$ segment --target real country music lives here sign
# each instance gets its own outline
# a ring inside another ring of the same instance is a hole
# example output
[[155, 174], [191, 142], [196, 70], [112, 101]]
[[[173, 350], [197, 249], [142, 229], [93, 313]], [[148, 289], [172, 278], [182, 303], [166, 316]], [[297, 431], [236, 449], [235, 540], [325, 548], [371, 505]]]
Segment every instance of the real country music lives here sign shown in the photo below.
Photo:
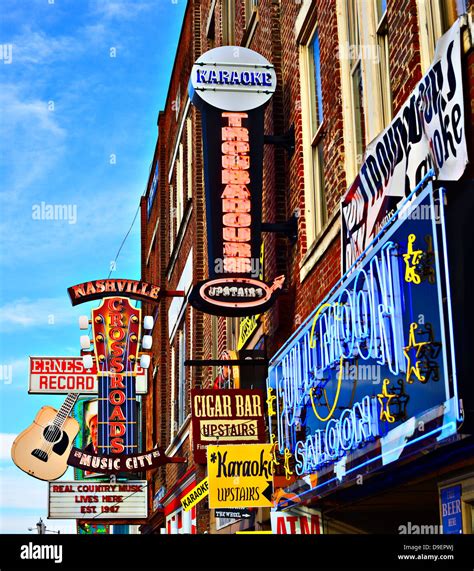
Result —
[[[431, 183], [401, 209], [399, 219], [391, 224], [384, 235], [355, 270], [344, 277], [301, 326], [286, 345], [271, 359], [267, 387], [272, 404], [269, 408], [269, 429], [280, 453], [289, 453], [294, 458], [296, 474], [301, 477], [290, 490], [298, 494], [311, 489], [322, 493], [365, 474], [439, 444], [457, 432], [458, 424], [462, 419], [458, 396], [449, 303], [450, 298], [448, 268], [445, 257], [446, 245], [444, 238], [444, 190], [434, 190]], [[317, 480], [310, 478], [317, 472]]]
[[467, 161], [467, 153], [463, 96], [460, 39], [460, 24], [459, 19], [438, 42], [432, 66], [421, 80], [388, 127], [368, 146], [359, 173], [341, 203], [342, 221], [341, 229], [342, 249], [342, 273], [345, 273], [372, 241], [402, 202], [430, 170], [434, 169], [438, 180], [458, 180], [464, 172]]
[[49, 482], [48, 511], [48, 519], [79, 519], [84, 520], [91, 519], [95, 520], [112, 519], [146, 519], [148, 509], [148, 489], [146, 480], [132, 480], [121, 483], [110, 483], [90, 480], [86, 481], [71, 481]]
[[272, 305], [276, 296], [281, 292], [285, 280], [284, 276], [277, 276], [271, 284], [259, 278], [260, 267], [262, 199], [264, 125], [264, 109], [276, 89], [276, 75], [273, 65], [257, 52], [238, 46], [225, 46], [210, 50], [201, 55], [192, 68], [189, 89], [190, 100], [201, 113], [203, 145], [207, 227], [208, 265], [208, 279], [195, 284], [190, 296], [190, 303], [197, 309], [214, 315], [243, 316], [259, 314]]

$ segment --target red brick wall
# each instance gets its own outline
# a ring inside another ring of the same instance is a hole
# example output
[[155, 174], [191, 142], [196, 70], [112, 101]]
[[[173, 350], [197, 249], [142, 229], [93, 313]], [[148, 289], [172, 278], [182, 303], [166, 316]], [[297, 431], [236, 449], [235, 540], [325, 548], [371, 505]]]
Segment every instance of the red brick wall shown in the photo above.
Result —
[[[337, 235], [306, 279], [300, 284], [300, 267], [307, 251], [301, 102], [300, 91], [299, 52], [295, 36], [295, 23], [303, 2], [287, 0], [259, 0], [257, 28], [248, 46], [261, 53], [274, 64], [278, 82], [277, 89], [265, 111], [265, 134], [284, 134], [293, 124], [295, 129], [295, 150], [291, 156], [281, 148], [269, 144], [264, 147], [263, 222], [283, 222], [298, 210], [298, 242], [292, 247], [284, 237], [268, 233], [263, 235], [265, 244], [265, 281], [271, 281], [281, 273], [287, 276], [286, 289], [275, 305], [262, 317], [270, 356], [278, 349], [340, 279], [340, 243]], [[173, 105], [178, 87], [181, 91], [181, 115], [186, 99], [186, 90], [191, 66], [203, 51], [222, 44], [221, 1], [217, 0], [210, 40], [206, 34], [211, 0], [189, 0], [165, 108], [159, 117], [159, 137], [155, 156], [160, 159], [160, 178], [158, 191], [150, 218], [146, 217], [146, 200], [142, 200], [142, 276], [166, 289], [176, 289], [190, 249], [194, 252], [194, 283], [207, 277], [206, 225], [200, 114], [191, 106], [193, 150], [192, 177], [192, 213], [175, 266], [169, 277], [169, 242], [170, 214], [168, 174], [179, 126]], [[342, 107], [337, 22], [334, 0], [312, 0], [317, 12], [320, 39], [324, 121], [323, 125], [324, 173], [329, 218], [339, 213], [339, 203], [351, 181], [345, 175]], [[398, 0], [388, 3], [387, 17], [389, 34], [391, 83], [394, 115], [399, 109], [421, 77], [416, 0]], [[168, 330], [168, 310], [172, 299], [164, 298], [160, 303], [154, 334], [153, 362], [158, 368], [152, 391], [144, 400], [144, 415], [147, 447], [158, 443], [166, 448], [170, 443], [171, 384], [170, 373], [170, 348]], [[212, 357], [211, 317], [189, 308], [186, 312], [187, 330], [191, 331], [192, 310], [192, 354], [189, 334], [187, 338], [188, 358], [203, 359]], [[180, 476], [193, 465], [191, 446], [187, 439], [178, 453], [188, 457], [188, 466], [171, 464], [157, 472], [157, 486], [164, 484], [169, 491]], [[474, 116], [474, 58], [471, 52], [465, 67], [466, 100], [467, 129], [472, 153], [472, 120]], [[212, 368], [192, 367], [187, 371], [188, 387], [199, 386], [213, 382]], [[246, 40], [244, 0], [236, 0], [235, 44], [239, 45]], [[198, 527], [200, 534], [209, 528], [207, 501], [198, 504]], [[218, 352], [229, 348], [224, 318], [218, 318]], [[149, 265], [145, 263], [153, 230], [158, 216], [160, 220], [159, 230]], [[205, 475], [205, 467], [198, 466], [196, 478], [199, 482]], [[145, 306], [145, 311], [150, 312], [153, 308]]]

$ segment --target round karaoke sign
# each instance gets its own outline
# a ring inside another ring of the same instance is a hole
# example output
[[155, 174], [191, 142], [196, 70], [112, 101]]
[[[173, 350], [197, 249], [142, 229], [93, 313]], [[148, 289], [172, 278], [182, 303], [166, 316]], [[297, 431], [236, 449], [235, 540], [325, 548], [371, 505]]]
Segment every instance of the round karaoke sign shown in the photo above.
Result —
[[199, 106], [201, 100], [218, 109], [232, 111], [244, 111], [254, 109], [268, 102], [276, 88], [276, 75], [273, 65], [259, 53], [243, 47], [233, 46], [223, 46], [205, 52], [195, 63], [192, 69], [189, 87], [190, 98], [195, 105]]

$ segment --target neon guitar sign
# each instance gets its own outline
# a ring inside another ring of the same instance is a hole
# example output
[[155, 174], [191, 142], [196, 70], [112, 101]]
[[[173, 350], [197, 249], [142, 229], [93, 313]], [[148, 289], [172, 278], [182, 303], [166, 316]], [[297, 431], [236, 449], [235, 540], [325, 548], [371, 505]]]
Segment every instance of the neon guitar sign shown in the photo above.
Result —
[[98, 443], [99, 451], [104, 454], [112, 453], [117, 454], [122, 453], [129, 454], [137, 451], [137, 414], [135, 381], [134, 376], [138, 353], [138, 341], [141, 329], [141, 310], [132, 306], [127, 298], [105, 298], [100, 306], [92, 311], [92, 326], [94, 341], [94, 351], [98, 367], [99, 393], [99, 422]]

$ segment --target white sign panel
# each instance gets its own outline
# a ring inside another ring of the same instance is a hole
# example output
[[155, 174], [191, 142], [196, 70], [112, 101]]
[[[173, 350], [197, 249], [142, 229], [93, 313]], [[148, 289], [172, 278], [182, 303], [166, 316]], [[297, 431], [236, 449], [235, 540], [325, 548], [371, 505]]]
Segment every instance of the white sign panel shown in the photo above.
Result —
[[264, 104], [270, 99], [276, 88], [276, 74], [273, 65], [264, 57], [260, 54], [247, 48], [236, 46], [224, 46], [209, 50], [200, 56], [192, 68], [189, 89], [191, 101], [197, 106], [196, 95], [205, 102], [214, 107], [228, 111], [244, 111], [254, 109]]
[[112, 483], [96, 481], [67, 481], [49, 482], [49, 496], [48, 500], [49, 510], [48, 519], [79, 519], [83, 520], [92, 519], [96, 520], [111, 519], [145, 519], [147, 515], [147, 480], [136, 480], [123, 483]]
[[[93, 369], [84, 369], [82, 357], [30, 357], [29, 382], [29, 394], [65, 394], [69, 393], [92, 394], [98, 393], [97, 369], [94, 362]], [[137, 364], [136, 369], [136, 394], [147, 394], [147, 372]]]
[[292, 510], [287, 510], [283, 512], [271, 512], [271, 525], [273, 534], [322, 534], [321, 513], [316, 511], [302, 508]]
[[387, 128], [367, 147], [359, 174], [342, 201], [342, 251], [343, 273], [347, 270], [369, 245], [408, 195], [432, 168], [439, 180], [454, 181], [459, 179], [464, 171], [468, 160], [466, 140], [460, 41], [460, 25], [459, 20], [438, 41], [433, 63]]

